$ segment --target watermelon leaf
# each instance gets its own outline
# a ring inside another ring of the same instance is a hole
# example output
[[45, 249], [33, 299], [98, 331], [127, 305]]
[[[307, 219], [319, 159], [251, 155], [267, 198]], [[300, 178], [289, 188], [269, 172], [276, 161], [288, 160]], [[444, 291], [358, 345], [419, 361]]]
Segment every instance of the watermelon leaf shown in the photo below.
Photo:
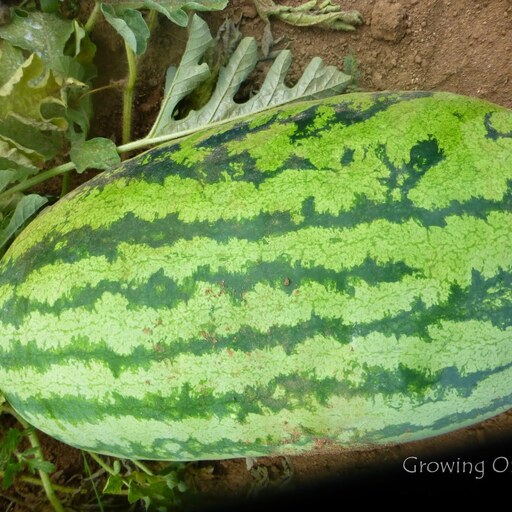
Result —
[[49, 13], [53, 13], [58, 11], [59, 7], [59, 0], [40, 0], [41, 10], [44, 12]]
[[53, 472], [55, 468], [54, 464], [42, 458], [40, 453], [40, 449], [36, 447], [29, 448], [23, 451], [20, 450], [20, 442], [34, 430], [32, 428], [21, 430], [17, 428], [10, 428], [3, 436], [0, 442], [0, 469], [3, 473], [2, 478], [2, 488], [7, 489], [13, 484], [17, 474], [25, 470], [25, 469], [33, 473], [37, 470], [48, 472]]
[[0, 226], [0, 251], [10, 239], [43, 205], [47, 203], [47, 198], [34, 194], [29, 194], [21, 198], [17, 204], [12, 215], [9, 220], [6, 226], [4, 228], [5, 220]]
[[12, 484], [16, 474], [23, 470], [24, 466], [23, 462], [19, 461], [14, 457], [14, 453], [17, 449], [20, 442], [23, 437], [23, 432], [16, 428], [10, 428], [3, 436], [0, 443], [0, 467], [3, 472], [2, 485], [2, 489], [8, 489]]
[[116, 474], [117, 475], [109, 475], [106, 483], [103, 489], [103, 494], [115, 494], [119, 495], [124, 493], [124, 487], [123, 480], [121, 476]]
[[198, 64], [201, 58], [213, 40], [207, 25], [199, 16], [194, 16], [191, 23], [190, 34], [179, 68], [170, 67], [167, 72], [165, 87], [165, 95], [157, 118], [150, 132], [149, 136], [154, 136], [160, 134], [162, 128], [166, 126], [172, 120], [175, 109], [179, 102], [210, 76], [210, 70], [206, 63]]
[[5, 83], [12, 79], [12, 76], [16, 74], [25, 61], [25, 58], [21, 49], [17, 48], [9, 43], [8, 41], [4, 41], [0, 47], [0, 89], [2, 89]]
[[[21, 181], [38, 172], [38, 168], [32, 164], [31, 159], [15, 147], [11, 147], [7, 142], [0, 140], [0, 168], [3, 173], [9, 173], [8, 175], [4, 174], [2, 178], [0, 178], [0, 190], [2, 190], [8, 183], [16, 181]], [[9, 175], [9, 182], [5, 181]]]
[[[263, 110], [293, 101], [326, 97], [345, 91], [351, 82], [351, 77], [333, 66], [326, 66], [320, 58], [313, 58], [294, 87], [288, 87], [285, 83], [285, 78], [292, 60], [290, 51], [284, 50], [280, 52], [271, 67], [259, 92], [244, 103], [234, 102], [234, 96], [256, 65], [258, 60], [256, 40], [251, 37], [243, 38], [226, 65], [220, 69], [217, 84], [208, 102], [198, 110], [193, 110], [184, 119], [175, 119], [174, 114], [176, 105], [185, 95], [187, 91], [197, 86], [198, 82], [208, 77], [204, 64], [198, 64], [211, 39], [207, 25], [195, 14], [190, 29], [190, 39], [180, 65], [176, 71], [172, 71], [167, 75], [170, 82], [166, 86], [166, 96], [161, 110], [147, 138], [169, 136], [168, 139], [198, 130], [209, 125], [231, 119], [252, 115]], [[191, 61], [196, 72], [189, 76]]]
[[124, 40], [128, 47], [137, 55], [141, 55], [146, 51], [147, 43], [150, 33], [149, 28], [141, 13], [135, 9], [123, 8], [116, 6], [116, 8], [102, 2], [101, 10], [106, 20], [118, 33]]
[[9, 169], [5, 170], [0, 170], [0, 192], [5, 189], [6, 186], [13, 181], [15, 176], [15, 172]]
[[180, 494], [184, 492], [188, 489], [178, 472], [172, 472], [166, 475], [149, 475], [141, 471], [133, 471], [126, 479], [128, 482], [128, 499], [129, 503], [134, 503], [140, 500], [149, 505], [156, 507], [179, 505], [181, 501]]
[[259, 15], [262, 19], [267, 20], [269, 16], [275, 16], [281, 20], [292, 25], [303, 27], [315, 26], [321, 28], [329, 30], [335, 30], [354, 31], [357, 25], [363, 24], [363, 16], [357, 11], [345, 11], [338, 5], [331, 2], [331, 0], [325, 0], [321, 2], [314, 1], [309, 1], [297, 6], [289, 6], [277, 4], [272, 0], [254, 0], [255, 5]]
[[[53, 73], [48, 72], [43, 63], [37, 54], [33, 53], [11, 74], [0, 89], [0, 118], [4, 118], [12, 113], [16, 113], [36, 119], [41, 117], [40, 113], [41, 103], [48, 100], [50, 97], [54, 101], [60, 101], [60, 90], [59, 85]], [[1, 65], [3, 62], [3, 58], [0, 62], [0, 70], [3, 70]]]
[[74, 144], [70, 152], [70, 157], [72, 161], [76, 166], [76, 170], [80, 173], [90, 168], [101, 169], [107, 169], [119, 163], [120, 159], [116, 149], [116, 145], [109, 139], [101, 137], [97, 137], [92, 139]]
[[[155, 0], [125, 1], [121, 0], [115, 2], [116, 7], [120, 9], [152, 9], [166, 16], [171, 21], [182, 27], [186, 27], [189, 20], [186, 10], [205, 11], [215, 11], [224, 9], [228, 2], [225, 0], [200, 0], [196, 1], [178, 0]], [[112, 4], [112, 0], [104, 2], [102, 4]]]
[[36, 11], [29, 13], [19, 10], [15, 10], [12, 18], [9, 24], [0, 27], [0, 39], [6, 41], [15, 46], [36, 54], [41, 58], [45, 66], [55, 71], [60, 71], [60, 58], [63, 54], [67, 42], [75, 30], [73, 23], [69, 20], [65, 20], [55, 15], [48, 13]]
[[143, 502], [148, 510], [168, 510], [181, 503], [181, 494], [187, 491], [188, 487], [184, 480], [184, 472], [186, 465], [182, 463], [172, 463], [168, 466], [161, 469], [155, 474], [140, 462], [127, 460], [142, 469], [142, 471], [129, 469], [129, 464], [124, 465], [130, 470], [122, 475], [119, 460], [115, 459], [113, 467], [108, 469], [110, 474], [102, 493], [115, 495], [126, 494], [129, 503]]

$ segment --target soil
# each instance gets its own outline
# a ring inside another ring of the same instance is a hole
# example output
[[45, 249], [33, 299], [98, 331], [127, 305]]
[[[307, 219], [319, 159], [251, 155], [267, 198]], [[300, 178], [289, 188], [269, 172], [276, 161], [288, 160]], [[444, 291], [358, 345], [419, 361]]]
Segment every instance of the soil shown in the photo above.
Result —
[[[512, 108], [512, 0], [494, 0], [475, 2], [471, 0], [348, 0], [336, 2], [347, 10], [358, 9], [366, 21], [353, 32], [337, 32], [311, 28], [300, 28], [272, 19], [272, 32], [275, 40], [281, 37], [294, 56], [289, 76], [290, 83], [296, 80], [312, 57], [319, 56], [327, 63], [342, 68], [344, 57], [352, 52], [360, 68], [359, 87], [364, 90], [444, 90], [479, 97]], [[290, 489], [296, 499], [295, 508], [312, 497], [320, 507], [323, 499], [345, 499], [358, 490], [359, 499], [373, 496], [366, 491], [377, 486], [381, 493], [391, 490], [397, 497], [411, 490], [421, 493], [422, 499], [446, 487], [455, 490], [462, 484], [465, 495], [482, 490], [484, 484], [496, 479], [505, 487], [512, 477], [504, 462], [512, 458], [512, 412], [508, 412], [475, 426], [419, 442], [368, 449], [327, 451], [317, 455], [257, 459], [250, 471], [245, 459], [203, 462], [189, 465], [188, 479], [197, 489], [197, 507], [220, 506], [226, 511], [231, 499], [242, 499], [245, 511], [254, 503], [258, 509], [281, 506], [290, 507], [289, 495], [271, 495], [272, 501], [257, 501], [266, 496], [269, 489]], [[141, 63], [134, 115], [134, 139], [145, 136], [159, 108], [166, 68], [178, 63], [186, 42], [186, 32], [162, 19], [151, 38], [148, 52]], [[123, 79], [126, 73], [121, 42], [113, 36], [106, 24], [100, 23], [93, 34], [96, 44], [103, 49], [96, 62], [99, 70], [98, 87]], [[234, 0], [224, 12], [201, 14], [214, 33], [227, 16], [238, 22], [241, 33], [261, 39], [265, 24], [258, 16], [251, 0]], [[57, 467], [55, 482], [70, 485], [83, 478], [83, 462], [80, 452], [40, 435], [45, 452]], [[107, 136], [120, 143], [121, 94], [114, 89], [97, 95], [93, 135]], [[462, 462], [486, 460], [486, 476], [479, 479], [474, 467], [449, 475], [425, 466], [422, 474], [407, 473], [402, 465], [409, 455], [425, 461], [449, 460]], [[9, 497], [17, 499], [17, 503], [0, 498], [0, 509], [16, 512], [46, 510], [40, 489], [21, 483]], [[71, 501], [70, 510], [97, 510], [92, 506], [84, 508], [86, 503], [94, 503], [94, 499], [75, 496]], [[268, 63], [261, 62], [252, 81], [262, 80]], [[288, 1], [287, 5], [299, 5], [299, 1]], [[87, 176], [77, 177], [76, 182], [84, 180]], [[502, 466], [492, 464], [498, 459]]]

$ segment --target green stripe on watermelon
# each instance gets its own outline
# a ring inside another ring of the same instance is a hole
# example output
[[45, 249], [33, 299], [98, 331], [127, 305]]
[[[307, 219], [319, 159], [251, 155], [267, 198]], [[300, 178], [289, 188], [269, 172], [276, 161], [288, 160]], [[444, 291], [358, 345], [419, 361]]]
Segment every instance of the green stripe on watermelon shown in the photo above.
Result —
[[[98, 343], [107, 338], [112, 349], [119, 353], [126, 353], [140, 344], [160, 336], [167, 343], [203, 338], [213, 338], [217, 340], [234, 335], [245, 326], [264, 334], [277, 327], [294, 327], [315, 318], [319, 320], [320, 327], [332, 319], [339, 319], [346, 325], [363, 325], [384, 320], [403, 312], [415, 313], [420, 302], [427, 309], [433, 306], [448, 304], [451, 289], [448, 284], [441, 285], [430, 279], [415, 279], [411, 277], [398, 282], [384, 282], [377, 286], [368, 286], [361, 283], [353, 285], [353, 290], [343, 293], [335, 291], [335, 287], [314, 282], [307, 282], [290, 292], [259, 282], [254, 288], [246, 291], [241, 299], [234, 299], [223, 285], [198, 281], [195, 291], [187, 301], [179, 302], [176, 306], [153, 308], [143, 305], [132, 305], [126, 296], [105, 292], [97, 300], [83, 306], [77, 305], [63, 309], [59, 314], [59, 321], [62, 333], [55, 333], [51, 326], [55, 321], [55, 314], [31, 311], [18, 328], [6, 322], [0, 328], [0, 333], [8, 339], [19, 339], [26, 343], [35, 340], [48, 348], [76, 343], [68, 333], [75, 331]], [[126, 311], [128, 318], [117, 319], [117, 311]], [[268, 315], [269, 309], [280, 314]], [[148, 339], [147, 330], [151, 331], [152, 337]], [[148, 288], [147, 294], [155, 292]]]
[[[430, 344], [432, 337], [429, 333], [438, 318], [459, 323], [475, 320], [489, 323], [494, 327], [505, 329], [512, 326], [512, 302], [509, 297], [512, 286], [511, 274], [501, 273], [488, 281], [475, 274], [470, 288], [463, 290], [459, 287], [453, 287], [445, 304], [428, 307], [417, 299], [410, 310], [372, 322], [350, 324], [342, 319], [327, 319], [312, 315], [310, 319], [293, 326], [272, 327], [270, 332], [262, 332], [248, 326], [241, 326], [236, 332], [223, 336], [209, 332], [211, 325], [205, 325], [205, 330], [199, 330], [197, 337], [184, 340], [170, 337], [161, 316], [153, 315], [154, 325], [147, 319], [147, 327], [110, 324], [112, 333], [131, 328], [131, 339], [143, 341], [138, 345], [134, 342], [131, 347], [124, 343], [119, 350], [113, 342], [114, 335], [106, 342], [107, 337], [99, 331], [88, 337], [91, 327], [88, 316], [78, 321], [73, 318], [81, 318], [79, 309], [74, 316], [67, 312], [60, 315], [61, 325], [66, 328], [73, 343], [56, 342], [56, 338], [44, 334], [54, 317], [48, 314], [42, 318], [35, 314], [24, 324], [22, 334], [13, 326], [4, 328], [2, 335], [11, 340], [9, 351], [0, 353], [6, 367], [11, 368], [28, 365], [30, 361], [26, 354], [35, 354], [41, 371], [61, 361], [77, 357], [84, 361], [96, 361], [102, 357], [106, 359], [114, 375], [129, 366], [144, 367], [154, 360], [172, 359], [187, 352], [197, 355], [210, 354], [213, 350], [230, 348], [250, 352], [254, 347], [270, 349], [278, 345], [288, 353], [292, 353], [296, 345], [305, 339], [314, 337], [318, 332], [334, 337], [341, 343], [346, 343], [355, 338], [364, 338], [376, 332], [397, 338], [417, 337]], [[95, 318], [99, 322], [109, 322], [108, 314]], [[130, 306], [133, 315], [142, 316], [142, 311]], [[509, 300], [502, 300], [508, 292]]]
[[[146, 364], [132, 366], [126, 357], [126, 367], [113, 374], [109, 361], [73, 359], [51, 366], [45, 372], [39, 367], [37, 357], [27, 357], [23, 365], [18, 364], [13, 370], [0, 368], [1, 380], [8, 381], [18, 375], [22, 381], [17, 384], [16, 394], [23, 400], [35, 394], [41, 399], [64, 394], [69, 390], [77, 389], [79, 395], [94, 402], [105, 401], [113, 394], [142, 398], [148, 392], [153, 391], [163, 397], [188, 384], [192, 389], [220, 395], [232, 391], [243, 395], [245, 389], [263, 387], [279, 375], [304, 376], [314, 381], [333, 377], [350, 388], [359, 386], [372, 377], [374, 368], [393, 372], [402, 369], [416, 370], [427, 374], [434, 374], [447, 368], [457, 368], [460, 374], [465, 375], [489, 370], [512, 363], [512, 327], [501, 329], [488, 322], [469, 320], [465, 322], [445, 321], [429, 329], [430, 341], [426, 341], [416, 336], [403, 336], [399, 338], [374, 332], [364, 337], [356, 335], [340, 344], [340, 339], [319, 334], [296, 343], [293, 350], [287, 351], [281, 346], [257, 348], [247, 352], [237, 350], [234, 344], [229, 348], [217, 350], [212, 346], [211, 352], [200, 355], [189, 353], [179, 354], [171, 360], [164, 358], [159, 360], [159, 349], [153, 345], [156, 356]], [[393, 386], [402, 387], [398, 380]], [[429, 343], [432, 348], [425, 354]], [[96, 378], [100, 385], [93, 386]], [[77, 350], [82, 344], [77, 340]]]
[[[130, 411], [120, 416], [110, 414], [87, 419], [81, 422], [68, 421], [56, 423], [50, 409], [43, 413], [26, 412], [27, 420], [59, 439], [92, 450], [111, 454], [128, 453], [135, 458], [168, 459], [171, 452], [180, 460], [210, 459], [287, 453], [291, 454], [314, 450], [317, 441], [357, 447], [367, 446], [369, 435], [375, 444], [403, 442], [450, 431], [455, 423], [461, 427], [483, 420], [507, 409], [512, 398], [510, 392], [489, 402], [489, 397], [497, 389], [512, 385], [512, 367], [500, 368], [471, 387], [471, 394], [461, 393], [455, 388], [444, 386], [441, 390], [435, 389], [423, 400], [418, 401], [415, 395], [400, 393], [394, 395], [373, 393], [370, 401], [367, 396], [332, 396], [325, 405], [303, 408], [292, 405], [267, 415], [249, 413], [245, 421], [240, 422], [236, 414], [221, 416], [206, 413], [203, 418], [185, 417], [176, 421], [141, 418], [137, 410], [135, 417]], [[117, 433], [107, 438], [105, 432]], [[55, 405], [59, 404], [57, 395]]]
[[[38, 366], [41, 370], [61, 360], [77, 357], [84, 361], [97, 361], [102, 354], [107, 358], [111, 369], [115, 375], [131, 361], [136, 366], [143, 366], [154, 359], [172, 359], [182, 354], [191, 353], [196, 355], [209, 354], [212, 350], [229, 348], [249, 352], [255, 347], [271, 349], [277, 345], [288, 353], [292, 353], [297, 343], [320, 332], [326, 335], [336, 337], [340, 343], [347, 343], [354, 338], [365, 337], [377, 332], [398, 338], [417, 337], [428, 343], [433, 340], [429, 332], [439, 318], [460, 323], [466, 321], [477, 320], [490, 323], [497, 328], [504, 329], [512, 325], [512, 300], [503, 300], [512, 287], [512, 275], [501, 273], [487, 281], [474, 272], [471, 288], [463, 290], [459, 287], [453, 286], [447, 300], [442, 304], [427, 306], [420, 300], [414, 300], [409, 308], [392, 315], [388, 312], [383, 318], [372, 322], [367, 319], [363, 322], [349, 323], [346, 318], [322, 318], [317, 314], [311, 314], [309, 318], [294, 325], [272, 326], [270, 331], [262, 332], [255, 326], [230, 324], [233, 332], [222, 334], [214, 329], [212, 318], [184, 339], [176, 335], [177, 327], [174, 311], [141, 309], [128, 301], [132, 321], [112, 319], [111, 311], [99, 301], [94, 303], [98, 313], [92, 315], [76, 305], [74, 310], [44, 314], [34, 313], [22, 325], [22, 331], [14, 326], [4, 326], [2, 335], [11, 340], [10, 348], [1, 352], [1, 357], [7, 367], [29, 365], [30, 359], [26, 354], [36, 354]], [[46, 336], [44, 326], [51, 326], [56, 313], [58, 314], [63, 331], [74, 330], [80, 333], [71, 340], [61, 336]], [[122, 336], [117, 344], [113, 342], [123, 331], [131, 332], [129, 344]], [[195, 322], [193, 310], [186, 319]], [[139, 324], [137, 318], [145, 318], [144, 328]], [[177, 318], [183, 317], [183, 307], [179, 313]]]
[[[340, 123], [324, 126], [319, 137], [304, 136], [289, 147], [290, 156], [304, 158], [310, 162], [310, 171], [289, 169], [276, 175], [266, 187], [254, 185], [254, 175], [264, 173], [250, 155], [252, 137], [241, 137], [236, 129], [224, 128], [225, 133], [232, 134], [234, 146], [227, 155], [214, 155], [192, 169], [186, 168], [181, 174], [172, 163], [172, 149], [166, 147], [155, 152], [167, 152], [168, 159], [162, 163], [161, 157], [141, 171], [136, 161], [125, 165], [125, 177], [121, 177], [122, 171], [104, 177], [72, 193], [72, 197], [90, 196], [83, 212], [79, 203], [71, 210], [67, 201], [55, 208], [48, 222], [43, 215], [39, 221], [40, 236], [54, 231], [62, 235], [78, 227], [91, 226], [94, 230], [111, 224], [129, 212], [137, 217], [151, 221], [175, 212], [185, 222], [251, 218], [263, 211], [289, 211], [299, 223], [301, 219], [301, 205], [305, 198], [319, 196], [318, 210], [334, 214], [351, 209], [361, 195], [366, 199], [385, 201], [387, 188], [381, 181], [389, 177], [389, 170], [381, 155], [382, 147], [386, 148], [387, 160], [399, 170], [411, 159], [411, 148], [434, 137], [447, 157], [430, 173], [426, 173], [408, 196], [415, 205], [423, 208], [446, 207], [454, 201], [464, 202], [476, 196], [499, 201], [508, 189], [508, 180], [512, 179], [510, 168], [497, 157], [497, 166], [492, 168], [487, 165], [487, 154], [512, 147], [512, 139], [492, 140], [484, 123], [484, 115], [500, 109], [485, 102], [476, 102], [448, 94], [404, 99], [369, 117], [359, 115], [360, 121], [346, 126]], [[242, 171], [249, 181], [235, 181], [227, 179], [226, 157], [232, 158], [236, 151], [246, 159], [249, 152], [250, 168]], [[265, 153], [274, 153], [273, 123], [266, 128]], [[348, 146], [355, 151], [354, 161], [348, 167], [340, 162]], [[339, 103], [340, 116], [346, 117], [351, 102], [348, 94], [346, 100]], [[22, 240], [17, 245], [18, 251], [11, 253], [11, 258], [28, 248]], [[219, 136], [214, 130], [205, 137], [204, 145]], [[210, 184], [207, 176], [218, 171], [218, 180]], [[395, 126], [394, 132], [383, 130], [382, 126]], [[312, 118], [308, 122], [313, 122], [315, 109], [310, 109]], [[164, 176], [157, 182], [152, 181], [157, 175]], [[226, 150], [222, 145], [216, 149], [222, 153]], [[293, 122], [293, 117], [287, 118], [285, 122]], [[313, 172], [319, 168], [324, 172]]]
[[[33, 270], [55, 262], [72, 263], [84, 258], [103, 256], [110, 261], [116, 258], [118, 245], [126, 242], [126, 232], [132, 233], [131, 243], [159, 249], [164, 239], [167, 245], [203, 237], [205, 232], [209, 232], [219, 244], [228, 242], [236, 237], [253, 242], [260, 241], [269, 235], [269, 225], [272, 225], [272, 236], [283, 235], [299, 228], [316, 227], [347, 229], [378, 220], [386, 220], [393, 223], [402, 223], [411, 218], [426, 228], [434, 226], [444, 227], [449, 216], [472, 216], [484, 219], [491, 211], [504, 211], [512, 209], [512, 192], [508, 191], [500, 202], [475, 198], [462, 204], [454, 203], [447, 208], [437, 210], [428, 210], [416, 208], [407, 200], [379, 204], [366, 200], [360, 200], [355, 209], [335, 216], [315, 212], [313, 202], [309, 198], [303, 202], [302, 214], [305, 220], [299, 225], [291, 221], [288, 213], [260, 214], [252, 220], [238, 221], [218, 221], [214, 223], [198, 222], [191, 224], [180, 221], [175, 214], [151, 222], [140, 220], [129, 214], [117, 221], [107, 228], [94, 230], [89, 227], [80, 228], [61, 236], [53, 232], [45, 237], [37, 246], [23, 254], [23, 260], [28, 260]], [[89, 244], [86, 249], [80, 244], [83, 239], [89, 239]], [[9, 272], [9, 265], [5, 270]]]
[[452, 430], [496, 414], [510, 407], [512, 303], [512, 114], [495, 105], [450, 94], [425, 93], [351, 95], [276, 109], [251, 120], [196, 134], [177, 144], [156, 148], [87, 183], [39, 216], [6, 253], [0, 268], [0, 386], [13, 405], [31, 423], [67, 443], [125, 457], [193, 459], [308, 451], [320, 440], [348, 446], [405, 441]]
[[[204, 267], [208, 267], [210, 280], [220, 271], [242, 276], [246, 271], [261, 263], [278, 261], [289, 266], [291, 271], [297, 263], [306, 268], [318, 268], [340, 271], [354, 268], [362, 264], [367, 257], [379, 264], [400, 261], [424, 279], [436, 279], [440, 284], [440, 293], [453, 283], [466, 287], [470, 281], [472, 270], [477, 270], [487, 277], [494, 275], [500, 268], [511, 269], [512, 238], [508, 236], [512, 218], [512, 212], [490, 212], [485, 220], [467, 216], [452, 216], [445, 219], [446, 226], [425, 228], [412, 219], [399, 224], [382, 220], [367, 224], [361, 224], [351, 229], [307, 228], [290, 232], [280, 236], [268, 236], [257, 242], [249, 242], [243, 238], [232, 238], [226, 243], [219, 243], [213, 238], [199, 237], [157, 247], [120, 242], [115, 248], [116, 256], [89, 256], [72, 263], [56, 262], [34, 270], [16, 289], [16, 295], [52, 305], [60, 298], [68, 296], [76, 288], [87, 286], [96, 287], [103, 281], [124, 283], [128, 286], [137, 286], [145, 282], [158, 272], [162, 272], [179, 286], [194, 276]], [[283, 280], [291, 276], [277, 274], [274, 278]], [[453, 245], [453, 251], [445, 252], [445, 246]], [[63, 275], [68, 276], [63, 283], [58, 277]]]

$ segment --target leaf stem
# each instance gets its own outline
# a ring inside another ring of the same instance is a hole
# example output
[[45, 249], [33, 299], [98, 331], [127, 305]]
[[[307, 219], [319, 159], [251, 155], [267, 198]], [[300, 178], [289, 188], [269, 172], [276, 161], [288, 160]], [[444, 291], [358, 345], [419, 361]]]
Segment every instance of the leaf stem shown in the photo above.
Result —
[[31, 178], [23, 181], [6, 190], [0, 194], [0, 202], [15, 193], [24, 191], [51, 178], [72, 170], [76, 168], [72, 162], [68, 162], [42, 172]]
[[112, 82], [106, 85], [102, 86], [92, 89], [88, 90], [81, 95], [78, 99], [79, 101], [86, 97], [87, 96], [110, 89], [118, 89], [124, 86], [124, 80], [119, 80], [121, 81]]
[[87, 454], [99, 465], [106, 471], [111, 475], [115, 475], [116, 473], [113, 468], [106, 464], [100, 456], [94, 452], [86, 451]]
[[144, 464], [141, 462], [137, 460], [130, 459], [131, 462], [145, 473], [150, 476], [154, 476], [153, 472]]
[[137, 66], [134, 52], [125, 41], [125, 46], [128, 65], [128, 79], [124, 90], [123, 105], [123, 119], [122, 142], [123, 144], [127, 144], [131, 139], [132, 112], [133, 102], [133, 97], [137, 73]]
[[[247, 114], [235, 116], [210, 123], [207, 126], [195, 127], [165, 135], [153, 137], [146, 137], [117, 146], [117, 152], [120, 154], [149, 147], [179, 139], [188, 135], [196, 132], [200, 129], [211, 128], [241, 119], [247, 118]], [[74, 162], [68, 162], [44, 171], [29, 179], [11, 187], [0, 194], [0, 205], [2, 200], [7, 199], [12, 193], [24, 191], [51, 178], [69, 171], [75, 169]], [[259, 111], [267, 110], [273, 107], [267, 107]]]
[[70, 184], [70, 171], [68, 171], [63, 174], [61, 189], [60, 197], [62, 197], [68, 193]]
[[[97, 454], [93, 452], [87, 451], [86, 452], [94, 461], [108, 473], [111, 475], [116, 476], [117, 472], [113, 468], [103, 461], [103, 459]], [[129, 486], [128, 481], [127, 483], [126, 479], [121, 478], [122, 482], [127, 486]]]
[[[24, 191], [51, 178], [69, 171], [75, 169], [74, 162], [68, 162], [44, 171], [29, 179], [17, 184], [0, 194], [0, 202], [10, 196], [12, 193]], [[166, 142], [176, 140], [198, 131], [197, 127], [192, 128], [169, 134], [152, 137], [148, 137], [125, 143], [117, 147], [117, 152], [120, 154], [153, 146]], [[240, 119], [247, 117], [247, 115], [240, 115], [210, 123], [206, 126], [199, 127], [201, 129], [208, 128], [212, 128]]]
[[84, 466], [89, 476], [93, 489], [96, 499], [97, 500], [100, 512], [104, 512], [104, 508], [94, 479], [92, 477], [91, 471], [84, 451], [82, 451], [82, 455], [84, 464]]
[[[54, 489], [57, 491], [68, 494], [83, 494], [87, 493], [87, 489], [75, 488], [66, 486], [62, 486], [57, 484], [52, 484]], [[41, 486], [43, 485], [40, 479], [29, 475], [19, 474], [15, 477], [20, 481], [34, 485]], [[4, 471], [0, 471], [0, 477], [3, 478], [5, 473]]]
[[94, 26], [97, 21], [100, 10], [100, 6], [101, 4], [100, 0], [95, 0], [94, 6], [84, 26], [85, 31], [89, 33], [91, 32]]
[[151, 9], [149, 13], [148, 20], [148, 26], [150, 33], [152, 33], [156, 25], [158, 12], [156, 10], [152, 9]]
[[[62, 504], [56, 494], [53, 485], [47, 472], [41, 469], [38, 469], [39, 477], [45, 492], [50, 503], [56, 512], [65, 512]], [[11, 414], [13, 414], [19, 422], [28, 432], [27, 436], [32, 447], [36, 452], [40, 460], [44, 460], [44, 458], [39, 440], [35, 431], [30, 428], [30, 425], [13, 410], [12, 410]]]
[[[137, 150], [145, 147], [157, 145], [166, 142], [179, 139], [191, 134], [196, 133], [201, 130], [209, 129], [229, 123], [246, 118], [251, 114], [242, 114], [240, 115], [234, 115], [228, 118], [202, 125], [164, 135], [154, 136], [148, 136], [128, 143], [124, 143], [117, 147], [117, 152], [122, 153]], [[270, 106], [258, 109], [258, 113], [274, 108], [275, 104]]]

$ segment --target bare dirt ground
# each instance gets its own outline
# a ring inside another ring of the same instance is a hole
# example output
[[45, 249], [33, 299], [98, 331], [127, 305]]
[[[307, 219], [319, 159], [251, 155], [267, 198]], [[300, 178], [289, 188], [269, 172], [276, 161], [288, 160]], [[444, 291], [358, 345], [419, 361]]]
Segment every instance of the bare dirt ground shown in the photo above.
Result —
[[[352, 51], [361, 71], [359, 86], [365, 90], [445, 90], [479, 97], [512, 108], [512, 0], [475, 1], [471, 0], [347, 0], [338, 2], [343, 8], [360, 10], [366, 22], [353, 33], [325, 31], [315, 28], [297, 28], [272, 19], [272, 30], [275, 40], [283, 35], [294, 57], [290, 78], [295, 80], [313, 56], [321, 56], [326, 63], [342, 67], [344, 57]], [[512, 480], [512, 413], [506, 413], [478, 425], [440, 437], [404, 445], [362, 450], [343, 450], [321, 455], [258, 459], [250, 471], [243, 459], [199, 463], [191, 466], [190, 478], [200, 495], [199, 508], [215, 505], [227, 510], [227, 497], [244, 499], [244, 511], [254, 505], [256, 509], [290, 507], [275, 496], [271, 502], [258, 502], [256, 496], [265, 496], [265, 489], [289, 488], [295, 491], [300, 501], [313, 497], [315, 506], [325, 506], [317, 500], [335, 498], [341, 508], [354, 489], [367, 489], [358, 498], [372, 498], [372, 486], [381, 483], [380, 490], [391, 489], [398, 497], [408, 489], [416, 489], [422, 498], [448, 486], [462, 485], [467, 493], [477, 490], [492, 478], [500, 477], [500, 484], [507, 488]], [[177, 63], [186, 41], [186, 32], [169, 25], [164, 19], [152, 37], [149, 53], [142, 63], [141, 80], [137, 89], [135, 138], [143, 136], [151, 125], [159, 106], [166, 67]], [[237, 21], [243, 34], [260, 38], [264, 27], [250, 0], [234, 0], [224, 12], [203, 15], [214, 33], [227, 16]], [[440, 475], [441, 471], [428, 471], [426, 465], [422, 474], [410, 474], [403, 469], [403, 462], [409, 455], [425, 461], [448, 460], [463, 462], [485, 460], [486, 474], [480, 478], [474, 467], [470, 474], [468, 465], [457, 475]], [[57, 482], [65, 483], [84, 470], [79, 452], [42, 437], [43, 445], [49, 459], [56, 463], [58, 469]], [[114, 58], [123, 48], [101, 25], [95, 32], [96, 43], [109, 46], [111, 54], [98, 61], [100, 84], [123, 78], [125, 71], [123, 58]], [[110, 91], [97, 98], [96, 132], [119, 140], [118, 123], [121, 108], [120, 94]], [[41, 508], [40, 493], [25, 484], [17, 497], [20, 502], [8, 510], [20, 512], [49, 509]], [[319, 492], [308, 486], [313, 482], [330, 484]], [[263, 63], [259, 70], [262, 79], [265, 68]], [[288, 1], [288, 5], [299, 5], [299, 1]], [[78, 509], [80, 501], [78, 497], [74, 502]]]

